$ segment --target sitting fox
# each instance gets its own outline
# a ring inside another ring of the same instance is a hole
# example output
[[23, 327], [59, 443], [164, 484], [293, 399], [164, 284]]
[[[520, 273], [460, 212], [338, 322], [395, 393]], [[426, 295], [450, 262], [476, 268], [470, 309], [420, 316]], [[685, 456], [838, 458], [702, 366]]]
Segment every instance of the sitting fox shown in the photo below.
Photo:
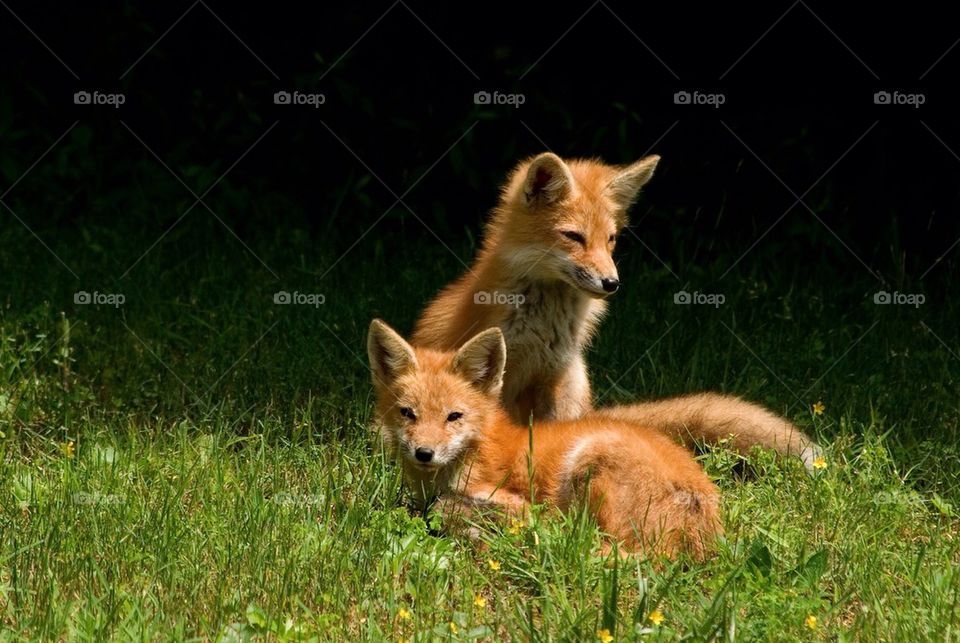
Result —
[[[619, 277], [612, 255], [618, 234], [627, 223], [627, 211], [654, 172], [660, 157], [652, 154], [628, 166], [611, 166], [596, 160], [564, 160], [552, 153], [544, 153], [518, 164], [502, 191], [500, 201], [486, 227], [483, 243], [472, 269], [441, 292], [422, 314], [413, 335], [413, 344], [443, 351], [456, 350], [465, 340], [480, 331], [495, 326], [502, 331], [509, 352], [501, 398], [503, 406], [516, 421], [576, 419], [592, 411], [591, 394], [584, 351], [606, 309], [608, 297], [619, 289]], [[819, 447], [789, 421], [738, 398], [708, 393], [679, 398], [603, 410], [604, 418], [618, 418], [661, 430], [682, 441], [712, 441], [732, 435], [734, 448], [745, 451], [755, 444], [800, 456], [809, 469]]]
[[487, 505], [522, 515], [531, 499], [567, 510], [576, 503], [585, 502], [601, 529], [619, 543], [622, 550], [674, 556], [682, 551], [701, 559], [722, 529], [719, 514], [719, 492], [689, 452], [658, 431], [633, 422], [602, 416], [585, 417], [577, 420], [540, 422], [530, 428], [514, 421], [499, 404], [508, 352], [501, 329], [493, 327], [473, 337], [455, 352], [413, 347], [384, 323], [375, 319], [370, 325], [367, 348], [377, 399], [377, 413], [385, 440], [402, 464], [406, 484], [422, 502], [439, 495], [456, 506]]

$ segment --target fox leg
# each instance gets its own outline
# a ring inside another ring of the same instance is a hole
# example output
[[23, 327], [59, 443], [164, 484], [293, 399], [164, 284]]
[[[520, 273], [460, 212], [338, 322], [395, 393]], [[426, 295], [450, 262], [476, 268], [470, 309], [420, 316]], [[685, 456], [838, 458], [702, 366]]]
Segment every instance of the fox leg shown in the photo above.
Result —
[[[621, 555], [629, 552], [656, 553], [672, 558], [684, 551], [695, 559], [701, 560], [707, 555], [716, 536], [722, 532], [719, 510], [719, 493], [702, 471], [691, 479], [647, 481], [641, 485], [624, 486], [623, 479], [631, 473], [613, 468], [599, 473], [589, 484], [589, 502], [599, 527], [621, 544]], [[600, 551], [609, 553], [609, 546]]]
[[570, 420], [577, 419], [591, 410], [591, 389], [586, 365], [582, 355], [578, 354], [570, 363], [552, 387], [546, 387], [538, 393], [538, 398], [534, 410], [535, 419], [562, 420]]
[[470, 498], [477, 502], [484, 502], [498, 507], [512, 514], [519, 515], [524, 515], [527, 511], [529, 507], [529, 503], [526, 498], [515, 493], [494, 487], [483, 486], [466, 490]]
[[452, 536], [465, 535], [472, 540], [479, 540], [481, 533], [474, 523], [495, 509], [492, 504], [457, 494], [450, 494], [439, 497], [433, 504], [430, 510], [441, 516], [445, 532]]
[[720, 492], [687, 450], [655, 430], [620, 426], [581, 439], [565, 456], [567, 467], [562, 473], [562, 483], [558, 491], [558, 504], [567, 509], [574, 503], [585, 503], [601, 530], [620, 543], [623, 551], [664, 554], [671, 557], [684, 551], [696, 558], [705, 556], [716, 536], [722, 532], [719, 509]]
[[480, 538], [480, 530], [473, 524], [482, 518], [494, 519], [504, 514], [524, 517], [530, 505], [525, 498], [516, 494], [491, 487], [477, 487], [468, 489], [461, 493], [453, 493], [442, 496], [434, 503], [432, 510], [441, 514], [445, 528], [450, 534], [464, 534], [474, 541]]

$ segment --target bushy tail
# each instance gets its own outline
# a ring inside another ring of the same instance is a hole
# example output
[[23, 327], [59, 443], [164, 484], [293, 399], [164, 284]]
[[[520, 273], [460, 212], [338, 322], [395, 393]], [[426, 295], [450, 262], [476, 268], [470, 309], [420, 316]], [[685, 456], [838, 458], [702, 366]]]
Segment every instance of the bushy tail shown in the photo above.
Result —
[[685, 396], [598, 409], [591, 413], [597, 416], [637, 423], [660, 431], [689, 446], [698, 441], [710, 444], [729, 438], [731, 447], [742, 453], [757, 445], [801, 458], [808, 470], [812, 470], [814, 461], [821, 453], [819, 446], [791, 422], [763, 407], [736, 397], [712, 393], [699, 393]]

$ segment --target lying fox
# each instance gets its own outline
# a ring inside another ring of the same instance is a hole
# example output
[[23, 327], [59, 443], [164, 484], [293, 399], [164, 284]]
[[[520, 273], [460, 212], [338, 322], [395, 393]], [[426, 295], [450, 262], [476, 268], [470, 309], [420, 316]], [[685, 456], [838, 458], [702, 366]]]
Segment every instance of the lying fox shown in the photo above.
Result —
[[[592, 411], [591, 394], [584, 351], [607, 307], [606, 299], [619, 289], [619, 277], [612, 255], [618, 234], [627, 223], [627, 210], [652, 176], [660, 158], [652, 154], [628, 166], [610, 166], [596, 160], [565, 160], [548, 152], [518, 164], [502, 191], [501, 199], [485, 229], [483, 245], [470, 271], [444, 289], [425, 310], [413, 333], [413, 345], [453, 351], [476, 332], [494, 326], [501, 328], [509, 351], [501, 402], [516, 422], [527, 423], [530, 417], [547, 420], [571, 420]], [[622, 419], [662, 430], [679, 439], [710, 442], [733, 434], [733, 447], [744, 452], [755, 444], [800, 456], [809, 468], [819, 447], [790, 422], [759, 407], [735, 398], [710, 393], [605, 410], [604, 417]]]
[[374, 319], [368, 333], [368, 352], [377, 398], [377, 412], [385, 440], [401, 460], [406, 484], [422, 502], [441, 494], [457, 506], [488, 505], [522, 515], [531, 499], [565, 509], [584, 501], [602, 530], [619, 542], [623, 550], [675, 555], [683, 551], [701, 559], [722, 529], [719, 516], [719, 492], [690, 454], [662, 433], [635, 423], [599, 416], [570, 421], [543, 421], [529, 429], [510, 418], [499, 404], [508, 352], [501, 329], [493, 327], [473, 337], [454, 353], [413, 347], [384, 323]]

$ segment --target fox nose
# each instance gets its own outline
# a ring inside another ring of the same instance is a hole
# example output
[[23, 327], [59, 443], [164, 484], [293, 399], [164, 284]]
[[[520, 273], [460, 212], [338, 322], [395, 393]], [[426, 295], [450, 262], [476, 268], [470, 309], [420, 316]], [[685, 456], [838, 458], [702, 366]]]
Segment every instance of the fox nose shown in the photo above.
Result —
[[429, 448], [421, 447], [417, 447], [415, 450], [415, 456], [418, 461], [424, 463], [429, 463], [433, 458], [434, 454], [434, 450]]
[[620, 283], [618, 279], [614, 278], [601, 278], [601, 285], [604, 291], [608, 293], [613, 293], [617, 291], [619, 287]]

